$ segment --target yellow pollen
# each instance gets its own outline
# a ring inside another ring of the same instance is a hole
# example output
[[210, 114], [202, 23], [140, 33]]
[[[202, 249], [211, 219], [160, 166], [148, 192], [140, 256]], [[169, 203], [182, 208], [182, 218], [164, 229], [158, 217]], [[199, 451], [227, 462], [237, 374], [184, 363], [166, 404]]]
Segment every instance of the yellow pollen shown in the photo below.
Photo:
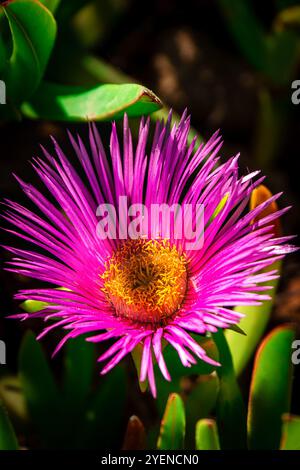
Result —
[[107, 263], [105, 272], [101, 276], [104, 281], [103, 290], [106, 296], [113, 306], [117, 315], [144, 323], [163, 323], [165, 319], [173, 315], [181, 306], [186, 293], [187, 283], [187, 262], [185, 256], [180, 254], [175, 246], [171, 246], [168, 240], [148, 240], [138, 239], [125, 241], [113, 254]]

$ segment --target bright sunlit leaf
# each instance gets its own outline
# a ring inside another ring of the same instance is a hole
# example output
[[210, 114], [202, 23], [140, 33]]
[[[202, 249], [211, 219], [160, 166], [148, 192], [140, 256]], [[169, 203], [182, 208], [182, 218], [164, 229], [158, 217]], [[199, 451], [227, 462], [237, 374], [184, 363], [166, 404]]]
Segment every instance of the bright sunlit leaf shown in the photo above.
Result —
[[183, 449], [184, 445], [185, 429], [185, 412], [183, 402], [181, 398], [178, 394], [173, 393], [169, 397], [161, 424], [160, 433], [157, 444], [158, 449], [163, 450], [178, 450]]
[[281, 441], [280, 448], [282, 450], [300, 450], [300, 417], [288, 414], [283, 416], [283, 421]]
[[30, 102], [23, 105], [22, 110], [27, 117], [45, 119], [68, 121], [95, 121], [115, 119], [121, 118], [126, 111], [129, 117], [133, 117], [151, 113], [161, 108], [162, 104], [158, 97], [151, 91], [141, 85], [135, 84], [124, 84], [120, 85], [112, 84], [102, 84], [90, 88], [57, 85], [52, 83], [43, 82]]
[[220, 450], [220, 446], [217, 427], [215, 421], [211, 419], [202, 419], [197, 422], [196, 429], [196, 438], [195, 436], [196, 444], [196, 450]]

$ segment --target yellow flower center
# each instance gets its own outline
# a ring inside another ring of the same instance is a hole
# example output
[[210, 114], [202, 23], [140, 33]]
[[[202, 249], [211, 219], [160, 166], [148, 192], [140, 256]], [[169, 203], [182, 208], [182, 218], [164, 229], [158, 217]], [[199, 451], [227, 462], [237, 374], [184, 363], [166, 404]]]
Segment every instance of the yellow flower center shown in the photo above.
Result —
[[106, 296], [113, 306], [118, 316], [145, 323], [163, 323], [165, 319], [171, 316], [180, 308], [185, 296], [187, 285], [187, 262], [185, 256], [179, 253], [176, 247], [170, 245], [169, 241], [163, 240], [145, 240], [126, 240], [113, 254], [107, 263], [105, 271], [102, 276], [104, 283], [103, 290]]

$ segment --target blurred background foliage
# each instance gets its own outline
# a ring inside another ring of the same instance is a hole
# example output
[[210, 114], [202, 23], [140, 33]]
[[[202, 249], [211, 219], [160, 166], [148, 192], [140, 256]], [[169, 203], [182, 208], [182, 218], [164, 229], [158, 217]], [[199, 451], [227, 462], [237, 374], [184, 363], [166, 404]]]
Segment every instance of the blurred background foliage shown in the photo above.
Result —
[[[283, 203], [295, 206], [281, 223], [283, 232], [299, 234], [300, 189], [298, 171], [300, 122], [298, 108], [291, 103], [292, 81], [300, 78], [300, 0], [191, 0], [184, 2], [173, 0], [153, 0], [148, 8], [137, 0], [12, 0], [0, 3], [0, 79], [6, 82], [7, 105], [0, 105], [1, 171], [0, 180], [3, 197], [22, 197], [10, 175], [12, 171], [35, 181], [27, 161], [37, 152], [37, 143], [47, 144], [49, 133], [54, 135], [67, 147], [65, 128], [86, 133], [82, 121], [119, 119], [125, 111], [132, 117], [149, 114], [153, 120], [166, 116], [170, 106], [180, 113], [186, 106], [192, 115], [192, 123], [204, 139], [220, 126], [225, 140], [224, 155], [228, 156], [241, 150], [242, 172], [260, 168], [269, 175], [267, 183], [272, 192], [285, 191]], [[129, 357], [106, 377], [99, 378], [94, 358], [99, 348], [80, 339], [72, 340], [58, 357], [49, 362], [59, 332], [38, 343], [33, 332], [40, 328], [37, 320], [20, 325], [3, 317], [21, 309], [12, 299], [17, 289], [34, 284], [18, 275], [1, 274], [1, 301], [0, 338], [6, 341], [8, 364], [0, 367], [0, 449], [31, 448], [104, 448], [217, 449], [221, 448], [300, 449], [300, 372], [291, 365], [291, 343], [299, 333], [300, 293], [300, 260], [296, 252], [281, 267], [281, 281], [275, 285], [272, 300], [257, 308], [244, 308], [247, 315], [240, 325], [246, 336], [233, 331], [198, 339], [212, 357], [219, 357], [224, 367], [217, 370], [201, 362], [187, 372], [175, 359], [171, 349], [165, 353], [173, 378], [171, 385], [158, 376], [158, 398], [155, 402], [147, 391], [142, 393], [137, 382], [134, 362]], [[252, 208], [269, 195], [269, 188], [260, 188], [259, 192], [252, 195]], [[101, 122], [99, 126], [104, 138], [109, 132], [109, 124]], [[131, 125], [137, 128], [137, 120], [131, 119]]]

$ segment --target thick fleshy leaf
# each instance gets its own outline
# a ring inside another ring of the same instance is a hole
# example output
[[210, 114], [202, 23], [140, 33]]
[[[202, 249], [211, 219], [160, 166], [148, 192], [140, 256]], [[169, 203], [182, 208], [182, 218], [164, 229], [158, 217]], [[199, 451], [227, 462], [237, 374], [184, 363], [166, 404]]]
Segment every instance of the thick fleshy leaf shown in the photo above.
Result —
[[[235, 372], [238, 376], [244, 369], [253, 355], [258, 344], [261, 339], [269, 321], [275, 298], [276, 292], [276, 288], [278, 284], [278, 279], [270, 281], [267, 284], [273, 286], [273, 290], [269, 292], [271, 299], [264, 301], [261, 305], [255, 306], [241, 306], [236, 308], [235, 310], [246, 315], [240, 320], [239, 327], [244, 331], [245, 335], [240, 335], [231, 330], [226, 330], [226, 338], [228, 342], [232, 356]], [[280, 269], [281, 263], [277, 262], [271, 267], [275, 269]]]
[[283, 422], [280, 449], [283, 450], [300, 450], [300, 417], [292, 415], [287, 414], [282, 417]]
[[217, 402], [217, 421], [221, 447], [223, 449], [245, 449], [247, 440], [246, 421], [246, 411], [238, 384], [235, 376], [231, 354], [226, 340], [223, 331], [221, 329], [213, 335], [214, 339], [219, 351], [221, 367], [217, 368], [217, 372], [219, 379], [219, 392]]
[[[157, 395], [156, 404], [159, 412], [162, 413], [165, 408], [167, 400], [170, 394], [175, 392], [179, 393], [181, 389], [180, 382], [183, 377], [193, 375], [207, 375], [212, 373], [217, 368], [198, 358], [196, 364], [188, 368], [183, 366], [175, 349], [171, 345], [167, 345], [163, 352], [164, 358], [172, 380], [169, 382], [164, 379], [156, 363], [155, 368], [155, 374], [157, 386]], [[208, 356], [218, 362], [219, 358], [218, 351], [212, 338], [208, 338], [197, 335], [193, 335], [193, 337], [206, 352]]]
[[18, 450], [18, 444], [16, 436], [6, 411], [3, 406], [1, 402], [0, 403], [0, 451], [3, 450]]
[[180, 450], [184, 448], [185, 426], [186, 426], [184, 405], [181, 398], [178, 394], [172, 393], [169, 397], [161, 424], [160, 433], [157, 444], [158, 449], [163, 450]]
[[90, 393], [95, 369], [95, 345], [92, 343], [88, 343], [82, 336], [68, 341], [65, 348], [65, 367], [64, 374], [63, 391], [65, 395], [67, 407], [71, 410], [82, 411], [87, 404], [87, 400]]
[[63, 447], [63, 430], [60, 424], [60, 420], [63, 413], [63, 404], [56, 384], [41, 346], [32, 332], [28, 331], [25, 335], [22, 342], [19, 355], [19, 371], [23, 390], [28, 407], [30, 415], [43, 440], [43, 444], [48, 446]]
[[122, 450], [126, 451], [139, 450], [144, 450], [146, 445], [146, 437], [144, 425], [141, 421], [137, 416], [134, 415], [130, 417], [128, 422], [126, 431], [122, 448]]
[[56, 35], [56, 24], [51, 12], [38, 1], [34, 0], [14, 0], [1, 5], [0, 8], [5, 14], [9, 24], [12, 40], [12, 52], [10, 57], [3, 72], [3, 77], [6, 83], [8, 100], [16, 103], [20, 103], [29, 98], [38, 86], [43, 75], [53, 47]]
[[[276, 294], [276, 290], [278, 283], [278, 278], [265, 283], [272, 288], [268, 293], [272, 299], [263, 302], [260, 306], [237, 306], [234, 310], [245, 315], [241, 320], [238, 326], [243, 330], [246, 336], [242, 337], [233, 331], [227, 330], [225, 334], [231, 353], [236, 374], [239, 375], [243, 370], [253, 355], [258, 344], [262, 337], [270, 318]], [[250, 210], [254, 209], [259, 205], [272, 197], [272, 193], [263, 185], [261, 185], [252, 192], [250, 202]], [[270, 215], [278, 210], [277, 202], [273, 202], [259, 215], [259, 219]], [[281, 224], [279, 219], [274, 221], [274, 232], [275, 236], [281, 236]], [[281, 264], [280, 260], [268, 268], [268, 271], [276, 269], [280, 272]]]
[[280, 444], [281, 429], [282, 423], [281, 424], [282, 415], [289, 412], [292, 374], [291, 347], [295, 334], [292, 328], [284, 325], [276, 328], [266, 337], [260, 346], [256, 355], [250, 390], [249, 404], [248, 409], [248, 443], [250, 449], [261, 449], [270, 450], [278, 449]]
[[196, 442], [196, 450], [220, 450], [220, 446], [217, 427], [215, 421], [211, 419], [202, 419], [197, 422], [196, 429], [196, 434], [195, 438]]
[[131, 117], [149, 114], [161, 108], [162, 104], [158, 97], [151, 91], [141, 85], [128, 83], [120, 85], [112, 84], [102, 84], [89, 88], [58, 85], [53, 83], [43, 82], [38, 89], [29, 103], [25, 103], [22, 107], [22, 112], [28, 117], [33, 119], [37, 118], [66, 121], [108, 120], [121, 118], [125, 112]]

